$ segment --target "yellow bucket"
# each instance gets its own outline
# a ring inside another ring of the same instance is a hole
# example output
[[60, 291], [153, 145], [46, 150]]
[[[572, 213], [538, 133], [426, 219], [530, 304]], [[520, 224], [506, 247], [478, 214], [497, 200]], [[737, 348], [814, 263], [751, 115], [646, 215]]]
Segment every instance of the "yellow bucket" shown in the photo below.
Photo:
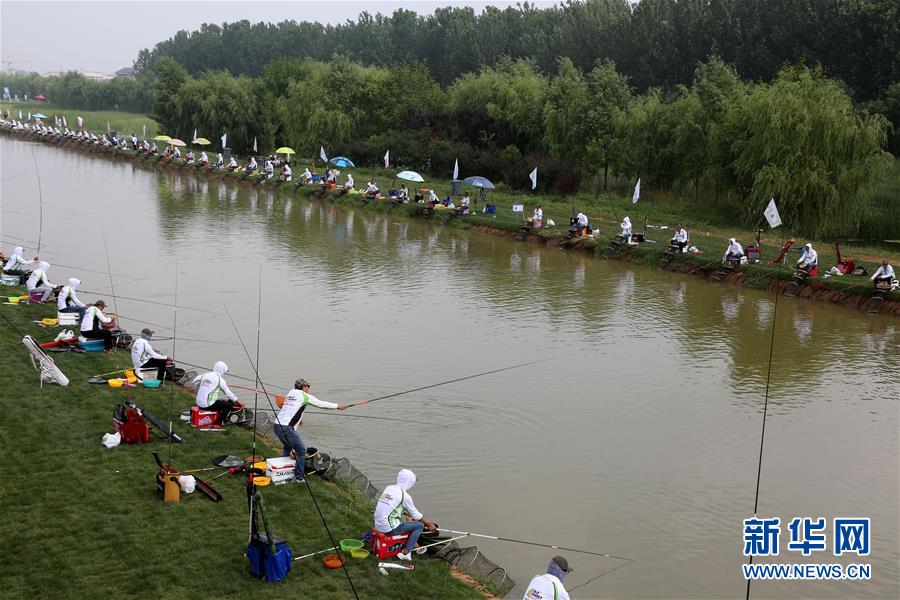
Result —
[[115, 388], [122, 387], [125, 382], [123, 379], [110, 379], [107, 384], [111, 387]]
[[257, 462], [252, 465], [252, 468], [261, 469], [259, 470], [265, 471], [267, 468], [267, 462], [265, 461], [260, 461], [262, 462]]
[[54, 326], [58, 324], [58, 319], [54, 318], [43, 318], [42, 321], [43, 325], [50, 326]]
[[7, 297], [8, 302], [12, 304], [17, 304], [21, 301], [21, 297]]
[[254, 486], [261, 487], [270, 485], [271, 481], [270, 477], [260, 476], [255, 476], [253, 479]]

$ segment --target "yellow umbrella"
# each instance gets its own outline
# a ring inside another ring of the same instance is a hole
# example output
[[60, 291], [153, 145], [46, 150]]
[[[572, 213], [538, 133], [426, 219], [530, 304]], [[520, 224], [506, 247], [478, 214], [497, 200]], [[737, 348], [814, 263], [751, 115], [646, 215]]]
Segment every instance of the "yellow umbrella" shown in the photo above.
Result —
[[204, 138], [201, 137], [194, 140], [193, 143], [199, 145], [208, 145], [212, 143], [208, 140], [209, 139]]
[[179, 139], [170, 139], [166, 141], [169, 145], [182, 147], [187, 146], [185, 142]]
[[295, 152], [292, 148], [288, 147], [280, 147], [274, 152], [277, 154], [295, 154]]
[[157, 135], [156, 137], [152, 138], [155, 141], [169, 141], [171, 138], [169, 136], [163, 135]]

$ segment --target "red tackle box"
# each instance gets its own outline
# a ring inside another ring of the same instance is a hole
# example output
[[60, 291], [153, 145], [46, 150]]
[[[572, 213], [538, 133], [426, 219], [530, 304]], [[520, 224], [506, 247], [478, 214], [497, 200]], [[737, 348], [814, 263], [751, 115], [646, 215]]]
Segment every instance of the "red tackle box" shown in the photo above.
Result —
[[409, 533], [393, 535], [385, 534], [373, 528], [372, 533], [372, 552], [377, 558], [381, 560], [394, 557], [399, 553], [404, 550], [409, 538]]

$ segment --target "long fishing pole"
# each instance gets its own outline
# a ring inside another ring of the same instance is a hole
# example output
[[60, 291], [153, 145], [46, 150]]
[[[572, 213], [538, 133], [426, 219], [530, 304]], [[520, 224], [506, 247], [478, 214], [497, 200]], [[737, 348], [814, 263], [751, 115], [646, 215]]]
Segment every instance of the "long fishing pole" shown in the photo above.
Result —
[[[252, 368], [259, 380], [258, 370], [251, 357], [227, 306], [223, 304], [226, 313], [238, 339]], [[326, 520], [313, 493], [308, 481], [305, 477], [303, 482], [314, 503], [315, 507], [330, 540], [334, 546], [337, 546]], [[344, 562], [342, 560], [342, 569], [349, 583], [355, 598], [359, 600], [359, 596]], [[265, 388], [265, 384], [260, 379], [260, 383], [270, 408], [274, 409], [270, 396]], [[277, 411], [275, 415], [276, 425], [283, 426], [278, 418]]]
[[[764, 406], [762, 422], [755, 496], [753, 514], [755, 518], [757, 514], [760, 487], [767, 414], [774, 350], [774, 346], [778, 300], [780, 293], [777, 285], [776, 285], [773, 309], [772, 322], [765, 394]], [[752, 579], [748, 578], [746, 590], [746, 600], [750, 599], [750, 586]], [[776, 276], [780, 281], [780, 275], [785, 261], [781, 261]], [[783, 248], [786, 238], [786, 232], [783, 228], [782, 246]], [[749, 558], [749, 564], [753, 565], [753, 555], [751, 554]]]
[[[256, 365], [259, 365], [260, 351], [261, 325], [261, 301], [262, 279], [262, 269], [260, 263], [259, 268], [258, 301], [257, 342], [256, 355]], [[257, 430], [258, 400], [258, 391], [254, 391], [254, 398], [253, 439], [251, 456], [256, 457]], [[250, 519], [248, 537], [252, 541], [253, 519], [253, 502], [254, 494], [251, 494], [249, 503], [250, 509]], [[256, 381], [256, 385], [260, 386], [259, 375], [255, 369]], [[298, 456], [296, 460], [302, 459]]]
[[[178, 264], [177, 257], [174, 261], [175, 270], [174, 277], [173, 308], [172, 347], [172, 360], [173, 368], [170, 397], [170, 415], [169, 428], [172, 432], [173, 419], [175, 400], [175, 391], [176, 387], [174, 379], [174, 370], [176, 347], [177, 325], [177, 304], [178, 282]], [[169, 439], [169, 462], [171, 465], [172, 443], [172, 437], [170, 434]]]
[[40, 254], [41, 243], [42, 241], [43, 217], [43, 202], [41, 181], [34, 149], [32, 147], [32, 156], [35, 166], [35, 171], [38, 184], [39, 194], [39, 236], [37, 246], [37, 253]]
[[108, 247], [104, 229], [102, 232], [104, 245], [106, 253], [106, 260], [107, 264], [113, 303], [117, 318], [118, 318], [118, 311], [117, 307], [116, 296], [114, 288], [113, 278], [110, 265], [110, 261]]
[[[177, 308], [211, 314], [212, 315], [220, 316], [221, 313], [201, 308], [186, 306], [177, 306], [169, 303], [142, 298], [138, 298], [112, 294], [114, 299], [117, 298], [132, 301], [172, 308]], [[105, 292], [90, 290], [78, 290], [85, 294], [100, 294]]]
[[449, 533], [495, 540], [547, 548], [614, 559], [629, 561], [634, 561], [635, 559], [603, 553], [562, 546], [531, 541], [477, 533], [461, 531], [443, 528], [437, 528], [438, 531], [443, 531]]
[[553, 357], [510, 366], [481, 373], [466, 376], [435, 384], [420, 387], [379, 397], [373, 399], [358, 401], [349, 405], [348, 408], [390, 398], [454, 383], [470, 379], [481, 377], [492, 374], [554, 360], [558, 357]]

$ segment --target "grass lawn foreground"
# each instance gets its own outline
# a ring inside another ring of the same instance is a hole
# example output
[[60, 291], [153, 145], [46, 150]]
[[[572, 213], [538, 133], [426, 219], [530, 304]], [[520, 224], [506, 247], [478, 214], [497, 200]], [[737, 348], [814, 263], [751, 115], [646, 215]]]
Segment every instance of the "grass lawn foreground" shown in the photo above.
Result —
[[[217, 504], [195, 492], [175, 504], [166, 504], [156, 495], [154, 448], [166, 462], [170, 444], [152, 434], [148, 445], [122, 445], [110, 450], [100, 444], [103, 434], [110, 431], [113, 407], [131, 395], [133, 401], [164, 421], [172, 420], [185, 443], [171, 445], [171, 462], [181, 470], [211, 466], [211, 457], [222, 454], [250, 455], [252, 435], [248, 430], [230, 427], [225, 432], [201, 432], [178, 420], [179, 412], [193, 403], [190, 394], [166, 384], [160, 389], [117, 389], [86, 383], [91, 376], [131, 365], [129, 356], [123, 349], [112, 353], [50, 353], [59, 368], [71, 379], [68, 388], [46, 383], [42, 391], [19, 332], [32, 335], [39, 343], [53, 339], [60, 328], [42, 329], [32, 321], [55, 315], [55, 305], [1, 305], [0, 345], [0, 395], [7, 410], [0, 427], [0, 441], [7, 464], [15, 467], [0, 487], [2, 558], [5, 567], [0, 574], [2, 598], [101, 598], [124, 597], [157, 598], [353, 598], [343, 570], [326, 570], [319, 556], [295, 562], [286, 580], [272, 584], [253, 578], [244, 554], [249, 530], [244, 478], [227, 474], [211, 483], [225, 498]], [[351, 559], [347, 567], [361, 598], [483, 598], [482, 594], [455, 578], [445, 561], [416, 557], [414, 572], [391, 571], [387, 578], [379, 573], [375, 556], [362, 560]], [[296, 556], [328, 548], [331, 544], [306, 488], [290, 484], [261, 488], [274, 533], [286, 538]], [[311, 476], [310, 483], [336, 541], [358, 537], [371, 526], [372, 505], [356, 491]], [[257, 452], [270, 457], [281, 453], [260, 443]], [[7, 296], [25, 292], [21, 287], [4, 287]]]

